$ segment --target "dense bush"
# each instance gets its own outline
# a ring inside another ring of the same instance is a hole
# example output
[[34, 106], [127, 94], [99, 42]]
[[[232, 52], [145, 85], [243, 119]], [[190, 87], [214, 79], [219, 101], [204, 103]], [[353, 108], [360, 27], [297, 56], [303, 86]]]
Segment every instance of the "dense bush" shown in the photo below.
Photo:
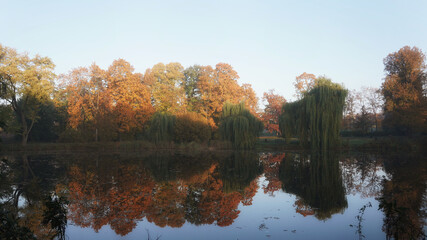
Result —
[[174, 140], [177, 142], [204, 142], [209, 140], [211, 136], [211, 128], [208, 123], [207, 119], [199, 114], [192, 112], [187, 112], [189, 113], [184, 113], [176, 115], [174, 126]]

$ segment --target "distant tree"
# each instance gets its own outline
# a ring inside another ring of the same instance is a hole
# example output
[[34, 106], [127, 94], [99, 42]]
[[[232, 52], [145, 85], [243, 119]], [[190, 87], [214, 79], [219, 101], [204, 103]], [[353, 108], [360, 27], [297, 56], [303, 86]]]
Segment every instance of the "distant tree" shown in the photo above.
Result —
[[358, 94], [356, 90], [350, 90], [347, 95], [346, 100], [345, 98], [344, 117], [344, 128], [347, 129], [353, 129], [353, 125], [356, 117], [357, 111], [357, 98]]
[[381, 91], [385, 100], [384, 109], [385, 118], [384, 121], [384, 126], [404, 134], [412, 134], [413, 132], [426, 131], [427, 107], [427, 97], [425, 94], [425, 89], [427, 78], [425, 56], [423, 52], [416, 47], [405, 46], [398, 51], [390, 54], [384, 60], [385, 70], [386, 74], [385, 81], [383, 82]]
[[378, 126], [379, 124], [378, 119], [378, 115], [380, 115], [382, 111], [383, 103], [384, 105], [383, 98], [383, 97], [380, 90], [377, 88], [368, 87], [364, 87], [363, 89], [362, 87], [362, 92], [367, 103], [367, 110], [369, 110], [372, 114], [374, 118], [375, 130], [378, 130]]
[[38, 111], [42, 103], [48, 101], [53, 90], [53, 80], [55, 76], [53, 70], [55, 66], [49, 58], [37, 55], [32, 58], [25, 54], [20, 54], [14, 49], [0, 45], [0, 98], [6, 100], [12, 107], [18, 117], [21, 126], [22, 144], [26, 145], [30, 133], [34, 125], [39, 119]]
[[362, 105], [361, 111], [356, 117], [355, 124], [354, 124], [356, 129], [359, 129], [363, 134], [367, 134], [368, 132], [368, 131], [372, 125], [372, 120], [370, 115], [367, 111], [364, 105]]
[[281, 113], [282, 107], [286, 102], [285, 98], [279, 94], [275, 94], [273, 89], [272, 89], [267, 92], [264, 93], [263, 97], [263, 101], [266, 102], [265, 108], [263, 113], [261, 114], [261, 118], [265, 127], [265, 129], [271, 133], [279, 133], [280, 135], [279, 122], [279, 117]]
[[317, 79], [315, 75], [304, 72], [304, 73], [296, 77], [294, 84], [296, 91], [296, 95], [298, 99], [301, 99], [305, 93], [309, 91], [315, 86]]

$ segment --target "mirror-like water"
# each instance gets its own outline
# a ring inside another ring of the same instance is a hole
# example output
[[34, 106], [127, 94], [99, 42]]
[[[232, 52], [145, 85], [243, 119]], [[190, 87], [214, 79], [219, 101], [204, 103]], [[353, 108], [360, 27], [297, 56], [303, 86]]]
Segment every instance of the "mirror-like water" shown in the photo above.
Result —
[[423, 238], [425, 231], [427, 163], [425, 157], [406, 155], [383, 155], [359, 153], [354, 154], [270, 152], [211, 152], [188, 155], [168, 153], [124, 154], [32, 155], [10, 155], [1, 157], [0, 170], [0, 216], [2, 221], [0, 237], [19, 236], [24, 239], [35, 237], [39, 239], [60, 238], [77, 239], [384, 239], [388, 237], [399, 239]]

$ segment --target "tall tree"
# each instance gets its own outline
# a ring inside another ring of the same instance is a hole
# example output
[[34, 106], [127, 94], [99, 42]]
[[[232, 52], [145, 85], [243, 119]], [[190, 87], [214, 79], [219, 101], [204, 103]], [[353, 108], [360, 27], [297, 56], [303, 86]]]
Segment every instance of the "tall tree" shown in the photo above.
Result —
[[132, 65], [123, 59], [118, 59], [113, 62], [106, 72], [106, 78], [108, 86], [108, 91], [111, 97], [113, 110], [115, 113], [117, 125], [120, 133], [127, 132], [133, 133], [135, 131], [142, 130], [145, 122], [149, 120], [151, 116], [154, 112], [154, 108], [151, 104], [151, 96], [149, 90], [142, 82], [141, 75], [133, 73], [134, 69]]
[[275, 94], [273, 89], [272, 89], [267, 92], [264, 93], [263, 97], [263, 101], [266, 102], [265, 108], [263, 114], [262, 112], [261, 118], [264, 124], [266, 130], [270, 132], [271, 133], [275, 132], [280, 134], [279, 123], [279, 117], [281, 113], [282, 107], [286, 102], [285, 98], [279, 94]]
[[367, 110], [369, 110], [372, 114], [374, 118], [375, 128], [375, 130], [378, 130], [378, 126], [379, 124], [378, 119], [378, 115], [380, 115], [382, 110], [383, 102], [383, 98], [381, 92], [378, 88], [366, 87], [362, 87], [362, 92], [367, 104]]
[[65, 86], [63, 90], [66, 97], [66, 101], [68, 116], [68, 124], [73, 128], [89, 134], [85, 134], [91, 139], [83, 139], [86, 140], [93, 140], [98, 141], [101, 135], [101, 140], [111, 140], [111, 137], [105, 137], [110, 135], [113, 126], [112, 117], [112, 104], [110, 95], [107, 89], [107, 83], [105, 77], [105, 71], [99, 68], [97, 65], [93, 64], [90, 68], [82, 67], [74, 69], [68, 74], [60, 76], [60, 78]]
[[417, 131], [426, 131], [427, 107], [427, 97], [424, 93], [427, 79], [425, 56], [423, 52], [416, 47], [405, 46], [398, 51], [390, 54], [384, 59], [385, 70], [386, 74], [385, 80], [382, 85], [382, 92], [385, 101], [384, 108], [385, 117], [384, 121], [384, 125], [401, 133], [410, 134]]
[[26, 53], [20, 54], [14, 49], [0, 45], [0, 97], [5, 100], [11, 105], [17, 116], [21, 124], [22, 145], [26, 145], [29, 134], [35, 122], [39, 119], [38, 112], [39, 108], [43, 102], [48, 101], [53, 90], [53, 80], [55, 76], [53, 70], [55, 66], [49, 58], [37, 55], [31, 59]]

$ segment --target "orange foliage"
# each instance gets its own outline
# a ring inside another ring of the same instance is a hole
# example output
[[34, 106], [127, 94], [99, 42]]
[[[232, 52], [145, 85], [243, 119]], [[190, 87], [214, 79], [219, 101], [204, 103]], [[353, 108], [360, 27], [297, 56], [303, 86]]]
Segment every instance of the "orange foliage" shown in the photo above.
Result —
[[176, 114], [176, 117], [174, 127], [174, 137], [176, 141], [181, 142], [189, 142], [193, 141], [198, 142], [205, 142], [209, 140], [211, 135], [211, 128], [207, 119], [199, 114], [192, 112], [187, 113]]
[[[97, 231], [105, 225], [110, 224], [113, 230], [118, 234], [125, 235], [131, 231], [136, 225], [136, 221], [142, 219], [145, 211], [151, 203], [151, 193], [154, 183], [145, 172], [138, 172], [132, 165], [124, 168], [119, 169], [119, 174], [113, 178], [116, 181], [107, 187], [97, 175], [89, 171], [84, 172], [77, 167], [71, 167], [69, 173], [70, 181], [68, 185], [70, 194], [68, 199], [69, 201], [69, 218], [76, 224], [83, 227], [90, 227]], [[135, 176], [141, 177], [135, 180]]]
[[285, 98], [282, 96], [274, 93], [273, 89], [266, 92], [265, 92], [263, 97], [263, 101], [266, 101], [267, 103], [261, 117], [265, 127], [265, 129], [271, 133], [275, 132], [279, 134], [280, 134], [279, 123], [279, 117], [281, 113], [283, 104], [287, 103], [286, 102]]
[[296, 91], [296, 97], [297, 95], [298, 99], [301, 99], [304, 93], [308, 92], [310, 90], [315, 86], [316, 82], [317, 79], [315, 75], [304, 72], [304, 73], [296, 77], [294, 84]]
[[217, 63], [215, 70], [210, 66], [201, 67], [201, 72], [197, 86], [199, 90], [200, 97], [200, 101], [196, 104], [195, 109], [207, 118], [217, 121], [222, 111], [222, 107], [226, 101], [236, 104], [242, 101], [247, 105], [251, 112], [256, 113], [258, 100], [250, 84], [245, 84], [241, 87], [237, 81], [239, 77], [236, 71], [232, 67], [231, 65], [224, 63]]
[[262, 159], [264, 169], [264, 173], [265, 177], [268, 182], [267, 186], [263, 186], [264, 192], [265, 193], [269, 193], [269, 195], [273, 195], [274, 193], [282, 188], [282, 182], [280, 181], [279, 174], [279, 168], [281, 163], [285, 156], [285, 153], [275, 154], [270, 154], [272, 153], [265, 155]]
[[187, 106], [185, 91], [183, 87], [183, 78], [184, 80], [183, 68], [180, 63], [173, 62], [166, 65], [159, 63], [153, 66], [153, 68], [147, 70], [144, 76], [144, 82], [149, 85], [153, 98], [156, 111], [163, 112], [168, 112], [173, 114], [185, 111]]
[[143, 124], [148, 120], [154, 112], [154, 109], [151, 104], [151, 96], [147, 87], [142, 82], [141, 76], [133, 73], [134, 69], [129, 63], [122, 59], [114, 61], [112, 65], [108, 68], [106, 78], [108, 85], [108, 91], [112, 99], [112, 107], [116, 117], [116, 123], [120, 132], [129, 132], [133, 130], [140, 130], [143, 128]]

